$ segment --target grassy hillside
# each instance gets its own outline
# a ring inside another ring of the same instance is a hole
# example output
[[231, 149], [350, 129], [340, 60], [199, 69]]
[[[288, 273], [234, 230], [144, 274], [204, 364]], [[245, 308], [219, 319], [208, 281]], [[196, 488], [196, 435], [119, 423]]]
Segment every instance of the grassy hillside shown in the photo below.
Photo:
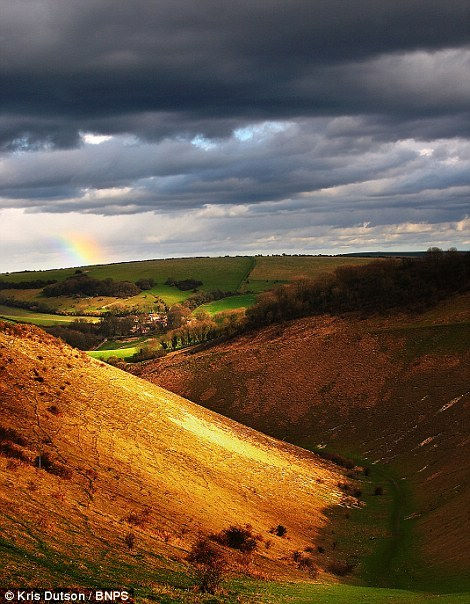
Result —
[[36, 312], [23, 309], [0, 305], [0, 319], [7, 319], [15, 322], [28, 323], [40, 326], [47, 326], [68, 324], [75, 319], [82, 319], [90, 321], [95, 321], [99, 320], [91, 317], [77, 317], [63, 316]]
[[308, 318], [270, 327], [196, 353], [176, 353], [158, 361], [144, 365], [139, 371], [142, 376], [206, 406], [270, 434], [313, 449], [328, 450], [354, 456], [375, 468], [373, 478], [390, 500], [389, 532], [392, 538], [380, 545], [382, 552], [362, 567], [362, 579], [395, 587], [461, 591], [470, 587], [470, 535], [461, 529], [467, 523], [469, 459], [465, 427], [469, 422], [470, 300], [468, 294], [455, 297], [420, 315], [397, 315], [366, 320], [325, 317]]
[[[15, 299], [47, 303], [50, 307], [61, 311], [83, 313], [99, 313], [115, 308], [135, 308], [143, 312], [152, 310], [158, 297], [162, 298], [168, 305], [182, 302], [191, 295], [191, 291], [181, 291], [175, 287], [165, 285], [165, 281], [170, 277], [176, 280], [195, 279], [203, 282], [199, 289], [206, 291], [218, 290], [229, 291], [260, 292], [300, 276], [314, 277], [346, 264], [361, 264], [371, 260], [362, 258], [306, 257], [274, 256], [276, 257], [255, 257], [187, 258], [153, 260], [82, 267], [90, 277], [102, 279], [110, 277], [117, 281], [128, 280], [134, 282], [143, 278], [151, 278], [155, 280], [155, 286], [150, 290], [126, 299], [101, 296], [87, 298], [61, 296], [54, 298], [45, 298], [41, 296], [41, 290], [0, 290], [0, 295]], [[43, 271], [27, 271], [0, 275], [0, 279], [16, 282], [38, 279], [56, 279], [61, 281], [74, 274], [74, 268]], [[224, 302], [209, 305], [207, 310], [212, 314], [221, 310], [229, 310], [245, 307], [254, 303], [255, 298], [253, 294], [246, 294]]]
[[255, 303], [256, 296], [253, 294], [244, 294], [242, 295], [232, 296], [201, 305], [196, 310], [203, 310], [212, 315], [216, 314], [220, 312], [229, 311], [248, 307]]
[[365, 264], [372, 261], [370, 258], [360, 258], [328, 257], [324, 256], [320, 257], [298, 256], [260, 256], [255, 258], [255, 265], [249, 276], [247, 281], [244, 285], [244, 289], [259, 292], [269, 289], [281, 283], [287, 282], [293, 279], [303, 277], [315, 279], [322, 275], [330, 273], [340, 266], [356, 265]]
[[[3, 512], [0, 526], [1, 584], [10, 586], [57, 585], [134, 585], [157, 594], [169, 577], [187, 584], [189, 569], [183, 558], [198, 535], [219, 531], [231, 524], [250, 524], [263, 541], [243, 571], [265, 577], [308, 580], [309, 575], [294, 563], [291, 552], [313, 545], [327, 523], [324, 508], [338, 507], [348, 501], [338, 484], [345, 480], [344, 471], [302, 450], [277, 441], [217, 415], [156, 386], [91, 359], [35, 328], [2, 324], [0, 334], [0, 499]], [[288, 539], [271, 535], [269, 529], [282, 523], [288, 528]], [[242, 568], [234, 555], [235, 568]], [[132, 547], [126, 544], [132, 534]]]
[[[236, 290], [251, 267], [253, 260], [249, 257], [226, 257], [206, 258], [191, 258], [161, 259], [82, 267], [89, 276], [97, 279], [112, 278], [117, 281], [134, 281], [145, 278], [152, 278], [159, 283], [164, 283], [169, 277], [179, 280], [192, 278], [203, 281], [202, 289], [214, 289], [218, 287], [227, 290]], [[19, 282], [34, 279], [52, 279], [63, 280], [74, 273], [75, 268], [41, 271], [27, 271], [0, 275], [0, 278], [10, 281]]]

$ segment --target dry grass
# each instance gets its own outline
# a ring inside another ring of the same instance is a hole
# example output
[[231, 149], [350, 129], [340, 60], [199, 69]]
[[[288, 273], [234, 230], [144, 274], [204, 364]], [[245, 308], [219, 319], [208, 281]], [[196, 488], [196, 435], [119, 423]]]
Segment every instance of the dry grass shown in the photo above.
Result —
[[[341, 493], [337, 485], [345, 476], [334, 465], [235, 423], [145, 381], [86, 357], [36, 328], [0, 324], [0, 425], [27, 443], [31, 463], [26, 464], [0, 455], [0, 501], [6, 513], [2, 521], [2, 538], [26, 549], [34, 559], [38, 541], [77, 561], [112, 557], [125, 559], [139, 551], [139, 567], [152, 569], [156, 563], [155, 552], [188, 550], [199, 534], [218, 533], [232, 524], [251, 524], [255, 533], [268, 537], [270, 528], [280, 522], [287, 527], [289, 540], [269, 535], [273, 545], [255, 554], [250, 571], [277, 577], [304, 576], [293, 566], [279, 560], [288, 558], [288, 551], [311, 543], [327, 521], [322, 510], [341, 501]], [[50, 470], [63, 467], [68, 479], [33, 462], [40, 455]], [[7, 556], [5, 571], [15, 577], [15, 562]], [[23, 564], [18, 576], [28, 576], [35, 564]], [[48, 570], [39, 580], [46, 580]]]

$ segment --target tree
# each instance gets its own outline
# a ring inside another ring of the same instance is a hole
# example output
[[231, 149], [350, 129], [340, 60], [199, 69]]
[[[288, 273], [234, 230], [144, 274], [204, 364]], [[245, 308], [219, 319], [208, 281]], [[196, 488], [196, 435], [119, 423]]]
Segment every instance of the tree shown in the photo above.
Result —
[[169, 308], [167, 317], [168, 321], [168, 329], [175, 329], [180, 327], [186, 323], [190, 316], [190, 310], [182, 305], [180, 304], [176, 304]]
[[218, 589], [222, 581], [227, 564], [225, 557], [217, 547], [206, 538], [200, 538], [192, 547], [187, 560], [191, 562], [196, 566], [197, 571], [198, 587], [201, 592], [214, 594]]

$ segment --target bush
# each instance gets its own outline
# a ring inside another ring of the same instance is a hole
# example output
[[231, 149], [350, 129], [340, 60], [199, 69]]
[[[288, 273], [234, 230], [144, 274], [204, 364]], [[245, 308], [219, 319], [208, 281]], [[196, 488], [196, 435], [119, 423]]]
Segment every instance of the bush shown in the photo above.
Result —
[[374, 491], [374, 495], [377, 496], [382, 496], [384, 492], [382, 486], [377, 486]]
[[104, 339], [96, 333], [85, 332], [72, 328], [74, 327], [52, 326], [44, 329], [53, 336], [61, 339], [70, 346], [83, 350], [90, 350], [99, 344]]
[[27, 442], [18, 432], [13, 429], [0, 426], [0, 441], [4, 441], [6, 440], [21, 446], [26, 446]]
[[310, 557], [297, 550], [292, 553], [292, 558], [297, 565], [300, 570], [308, 571], [309, 575], [312, 577], [316, 577], [318, 573], [318, 570], [314, 563], [314, 560]]
[[140, 279], [135, 283], [137, 287], [144, 291], [145, 290], [149, 290], [153, 287], [155, 283], [154, 279], [150, 278], [143, 278], [141, 279]]
[[203, 282], [195, 279], [191, 279], [177, 280], [170, 278], [168, 278], [165, 283], [165, 285], [175, 286], [182, 291], [194, 290], [203, 284]]
[[335, 453], [331, 453], [323, 449], [316, 449], [315, 454], [326, 460], [330, 461], [334, 464], [349, 470], [353, 469], [355, 466], [354, 462], [340, 455]]
[[224, 574], [227, 564], [224, 556], [207, 538], [200, 538], [192, 547], [187, 559], [190, 562], [196, 565], [197, 571], [198, 588], [201, 592], [215, 594], [219, 588], [223, 580]]
[[287, 528], [285, 526], [281, 525], [277, 525], [277, 526], [271, 529], [270, 532], [271, 534], [275, 534], [276, 536], [283, 537], [285, 536], [287, 532]]
[[256, 549], [259, 538], [253, 534], [250, 526], [245, 524], [245, 527], [233, 525], [226, 529], [224, 529], [220, 534], [210, 536], [213, 540], [220, 544], [240, 551], [243, 553], [250, 553]]
[[10, 442], [6, 441], [0, 443], [0, 454], [5, 457], [19, 460], [25, 462], [29, 462], [29, 460], [19, 446]]
[[147, 507], [140, 511], [133, 511], [126, 517], [126, 521], [130, 524], [142, 528], [146, 525], [149, 519], [151, 512], [150, 508]]

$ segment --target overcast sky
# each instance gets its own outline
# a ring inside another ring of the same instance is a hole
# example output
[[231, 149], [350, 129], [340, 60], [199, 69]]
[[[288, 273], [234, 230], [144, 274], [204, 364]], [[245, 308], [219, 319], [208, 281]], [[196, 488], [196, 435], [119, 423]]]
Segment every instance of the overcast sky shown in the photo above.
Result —
[[63, 241], [94, 242], [94, 261], [113, 261], [171, 256], [291, 252], [336, 253], [365, 250], [417, 250], [431, 246], [470, 248], [470, 2], [466, 0], [136, 0], [127, 3], [111, 0], [0, 0], [0, 271], [77, 265]]

